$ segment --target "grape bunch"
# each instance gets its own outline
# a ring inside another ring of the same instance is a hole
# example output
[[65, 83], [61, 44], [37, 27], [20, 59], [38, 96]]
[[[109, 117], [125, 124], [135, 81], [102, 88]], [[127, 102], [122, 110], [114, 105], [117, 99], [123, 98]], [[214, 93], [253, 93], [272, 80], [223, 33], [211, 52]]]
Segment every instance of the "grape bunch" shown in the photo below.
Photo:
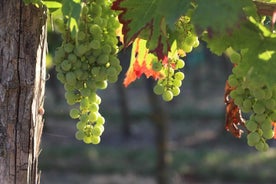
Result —
[[178, 96], [180, 93], [180, 88], [182, 84], [182, 80], [184, 80], [185, 76], [183, 72], [179, 70], [182, 69], [185, 65], [185, 61], [179, 58], [169, 58], [167, 63], [163, 64], [159, 61], [153, 61], [153, 69], [160, 72], [161, 68], [165, 76], [164, 78], [160, 78], [157, 83], [154, 87], [153, 89], [154, 93], [158, 95], [162, 95], [163, 100], [166, 101], [170, 101], [172, 100], [174, 96]]
[[231, 98], [233, 98], [236, 105], [240, 108], [242, 112], [248, 114], [249, 118], [245, 123], [245, 127], [249, 132], [247, 136], [247, 142], [249, 146], [254, 146], [257, 150], [262, 151], [266, 151], [269, 147], [266, 141], [273, 138], [274, 134], [272, 123], [276, 121], [276, 88], [272, 88], [268, 86], [264, 81], [260, 80], [248, 81], [244, 75], [248, 72], [239, 64], [242, 58], [240, 54], [234, 51], [230, 56], [231, 61], [236, 64], [233, 70], [233, 74], [230, 75], [228, 79], [229, 84], [235, 89], [230, 93]]
[[181, 16], [179, 20], [176, 22], [175, 26], [175, 30], [173, 34], [177, 42], [177, 48], [183, 51], [183, 53], [189, 53], [195, 48], [199, 46], [199, 41], [197, 35], [195, 34], [195, 30], [193, 25], [192, 25], [190, 21], [190, 17], [187, 15], [183, 16]]
[[78, 119], [76, 137], [78, 140], [82, 140], [87, 144], [92, 143], [97, 145], [100, 141], [100, 137], [104, 130], [104, 126], [105, 119], [99, 112], [99, 106], [101, 102], [101, 98], [97, 94], [97, 90], [101, 90], [107, 88], [108, 82], [112, 83], [117, 81], [118, 75], [122, 69], [116, 55], [118, 49], [117, 46], [116, 29], [118, 28], [119, 24], [114, 14], [105, 0], [88, 0], [83, 3], [80, 17], [78, 21], [78, 33], [74, 35], [70, 33], [69, 28], [64, 30], [63, 37], [63, 44], [56, 50], [54, 60], [57, 73], [57, 77], [64, 85], [65, 91], [66, 89], [65, 97], [69, 105], [79, 104], [78, 108], [74, 106], [70, 112], [70, 117], [74, 119]]

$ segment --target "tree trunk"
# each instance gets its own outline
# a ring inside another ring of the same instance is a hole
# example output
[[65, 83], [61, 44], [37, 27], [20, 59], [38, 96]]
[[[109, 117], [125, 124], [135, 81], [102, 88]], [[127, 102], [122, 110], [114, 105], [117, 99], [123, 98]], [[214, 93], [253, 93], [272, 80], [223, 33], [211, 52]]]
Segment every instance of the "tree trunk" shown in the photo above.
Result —
[[168, 127], [169, 119], [168, 114], [164, 108], [163, 104], [157, 95], [153, 93], [154, 82], [151, 78], [146, 80], [148, 97], [152, 113], [152, 120], [155, 125], [156, 129], [156, 153], [157, 151], [156, 176], [157, 184], [168, 184], [170, 183], [169, 174], [170, 157], [169, 152], [168, 140], [169, 126]]
[[43, 125], [42, 115], [44, 111], [43, 106], [45, 79], [45, 65], [46, 43], [46, 11], [42, 8], [37, 8], [33, 6], [25, 6], [21, 0], [1, 0], [0, 3], [0, 178], [1, 184], [39, 184], [40, 176], [38, 169], [38, 157], [40, 150], [40, 142]]

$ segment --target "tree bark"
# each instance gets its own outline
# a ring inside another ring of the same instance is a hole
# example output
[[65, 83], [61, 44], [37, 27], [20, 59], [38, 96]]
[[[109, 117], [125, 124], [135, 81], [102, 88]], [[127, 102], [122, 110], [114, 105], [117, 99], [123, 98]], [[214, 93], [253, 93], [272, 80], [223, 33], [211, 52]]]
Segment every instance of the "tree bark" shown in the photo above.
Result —
[[162, 103], [157, 95], [153, 93], [154, 82], [151, 78], [146, 80], [148, 97], [152, 113], [151, 117], [156, 129], [156, 150], [157, 154], [156, 173], [156, 178], [157, 184], [169, 184], [170, 182], [169, 175], [169, 171], [170, 159], [168, 142], [169, 126], [169, 119], [168, 114], [164, 108], [163, 103]]
[[36, 184], [40, 182], [40, 175], [38, 169], [38, 156], [41, 148], [39, 148], [43, 125], [43, 121], [42, 116], [44, 111], [43, 106], [45, 79], [45, 67], [46, 41], [46, 13], [44, 8], [37, 8], [31, 5], [27, 6], [20, 0], [1, 0], [0, 3], [0, 178], [1, 184]]

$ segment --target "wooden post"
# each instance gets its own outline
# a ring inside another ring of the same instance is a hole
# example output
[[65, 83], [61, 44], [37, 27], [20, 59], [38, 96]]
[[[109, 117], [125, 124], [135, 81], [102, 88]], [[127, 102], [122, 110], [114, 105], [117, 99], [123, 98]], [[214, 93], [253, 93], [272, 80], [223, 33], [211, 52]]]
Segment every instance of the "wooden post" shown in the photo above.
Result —
[[38, 158], [40, 150], [40, 143], [43, 126], [42, 116], [44, 112], [43, 107], [45, 80], [45, 70], [46, 40], [46, 13], [44, 8], [37, 8], [31, 5], [27, 6], [20, 0], [1, 0], [0, 3], [0, 178], [1, 184], [36, 184], [40, 183], [40, 175], [38, 169]]

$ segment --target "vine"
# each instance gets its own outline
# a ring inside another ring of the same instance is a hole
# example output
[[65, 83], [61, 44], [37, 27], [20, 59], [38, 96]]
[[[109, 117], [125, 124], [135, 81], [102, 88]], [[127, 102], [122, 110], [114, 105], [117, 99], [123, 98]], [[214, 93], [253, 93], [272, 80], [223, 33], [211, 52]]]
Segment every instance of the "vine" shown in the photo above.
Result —
[[63, 18], [62, 25], [63, 45], [57, 49], [55, 56], [55, 62], [59, 80], [64, 84], [67, 91], [65, 96], [69, 105], [79, 104], [78, 108], [73, 108], [70, 113], [70, 117], [78, 119], [76, 138], [87, 143], [99, 143], [103, 128], [104, 119], [99, 112], [100, 98], [97, 94], [97, 90], [107, 88], [107, 82], [116, 82], [121, 67], [116, 55], [119, 50], [117, 41], [119, 36], [124, 48], [133, 43], [132, 56], [130, 60], [130, 65], [123, 85], [127, 86], [144, 74], [148, 77], [152, 77], [158, 81], [153, 90], [157, 95], [161, 95], [165, 101], [169, 101], [180, 94], [180, 87], [185, 76], [181, 69], [185, 66], [184, 56], [200, 44], [199, 39], [206, 42], [209, 49], [215, 54], [219, 55], [226, 54], [233, 64], [233, 72], [229, 77], [225, 89], [226, 119], [225, 128], [236, 137], [241, 137], [243, 132], [247, 132], [248, 146], [254, 146], [257, 150], [264, 151], [269, 147], [267, 141], [271, 139], [276, 135], [273, 129], [276, 119], [276, 73], [274, 69], [276, 65], [276, 37], [274, 26], [276, 19], [276, 0], [238, 0], [234, 2], [227, 0], [177, 0], [173, 2], [169, 0], [152, 1], [146, 0], [91, 0], [62, 0], [58, 1], [24, 0], [25, 3], [33, 3], [39, 6], [47, 6], [51, 13], [58, 11], [62, 12]]

